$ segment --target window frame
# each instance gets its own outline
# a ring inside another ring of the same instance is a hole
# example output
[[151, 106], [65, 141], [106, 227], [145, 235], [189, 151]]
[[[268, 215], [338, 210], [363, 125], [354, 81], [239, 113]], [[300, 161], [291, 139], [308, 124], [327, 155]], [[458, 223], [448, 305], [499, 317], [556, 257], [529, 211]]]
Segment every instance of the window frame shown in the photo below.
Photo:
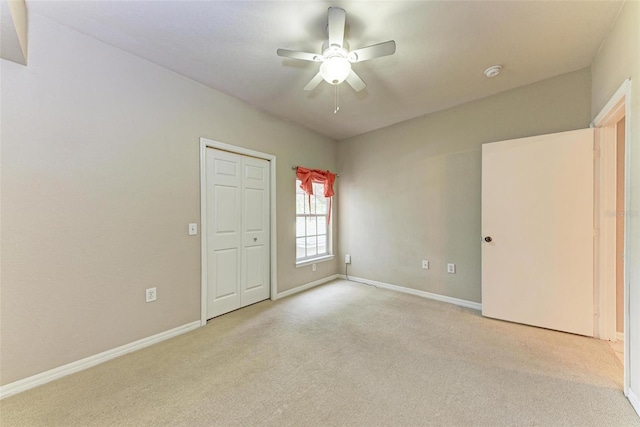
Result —
[[[300, 267], [334, 259], [332, 240], [333, 235], [332, 224], [327, 224], [326, 229], [326, 234], [317, 234], [309, 235], [306, 231], [306, 224], [308, 218], [323, 218], [326, 220], [332, 213], [329, 209], [333, 209], [328, 199], [324, 196], [323, 189], [323, 184], [313, 180], [314, 190], [314, 195], [311, 195], [311, 204], [315, 207], [316, 197], [321, 197], [326, 199], [327, 212], [321, 214], [309, 212], [307, 213], [298, 213], [298, 197], [301, 193], [300, 185], [302, 180], [296, 178], [295, 183], [296, 204], [295, 211], [295, 217], [296, 217], [294, 242], [296, 249], [296, 256], [295, 261], [296, 267]], [[321, 254], [317, 254], [298, 259], [298, 239], [304, 237], [306, 239], [310, 237], [317, 237], [319, 236], [326, 236], [326, 252]], [[298, 236], [297, 226], [298, 218], [305, 218], [305, 232], [303, 236]], [[309, 195], [303, 192], [305, 207], [309, 205]], [[306, 208], [302, 210], [306, 211]]]

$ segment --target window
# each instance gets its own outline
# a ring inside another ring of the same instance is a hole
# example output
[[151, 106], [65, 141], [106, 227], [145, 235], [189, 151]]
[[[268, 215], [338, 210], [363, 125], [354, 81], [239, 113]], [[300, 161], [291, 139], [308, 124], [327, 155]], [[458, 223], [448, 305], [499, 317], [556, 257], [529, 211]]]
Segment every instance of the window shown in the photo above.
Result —
[[297, 178], [296, 183], [296, 260], [298, 263], [332, 255], [331, 254], [330, 228], [327, 223], [330, 206], [329, 199], [324, 196], [324, 184], [313, 182], [313, 195], [309, 196], [300, 188], [301, 181]]

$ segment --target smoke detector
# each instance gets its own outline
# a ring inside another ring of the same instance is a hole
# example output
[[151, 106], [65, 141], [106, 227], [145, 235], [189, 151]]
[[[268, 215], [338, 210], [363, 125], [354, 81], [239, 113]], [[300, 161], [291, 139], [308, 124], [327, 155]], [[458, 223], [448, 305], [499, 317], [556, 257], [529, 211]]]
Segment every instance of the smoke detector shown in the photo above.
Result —
[[483, 73], [487, 76], [485, 77], [491, 78], [495, 77], [499, 75], [503, 67], [499, 65], [495, 65], [488, 68]]

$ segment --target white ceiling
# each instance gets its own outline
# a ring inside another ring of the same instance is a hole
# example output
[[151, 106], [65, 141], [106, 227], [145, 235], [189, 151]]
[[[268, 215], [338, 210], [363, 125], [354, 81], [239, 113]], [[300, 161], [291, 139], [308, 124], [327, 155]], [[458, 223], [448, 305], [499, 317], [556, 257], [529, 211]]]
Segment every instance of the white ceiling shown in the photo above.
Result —
[[[338, 140], [361, 134], [402, 121], [589, 66], [615, 20], [622, 3], [616, 1], [337, 1], [52, 1], [27, 0], [29, 12], [40, 14], [111, 45], [146, 59], [262, 109]], [[304, 92], [303, 87], [318, 72], [319, 64], [276, 57], [276, 49], [283, 48], [319, 53], [325, 38], [328, 6], [341, 6], [347, 13], [345, 38], [353, 49], [393, 39], [398, 44], [395, 55], [355, 64], [353, 68], [367, 84], [367, 88], [358, 94], [345, 84], [340, 85], [340, 112], [333, 115], [334, 92], [331, 86], [323, 82], [313, 92]], [[503, 74], [487, 80], [482, 71], [494, 64], [503, 65]]]

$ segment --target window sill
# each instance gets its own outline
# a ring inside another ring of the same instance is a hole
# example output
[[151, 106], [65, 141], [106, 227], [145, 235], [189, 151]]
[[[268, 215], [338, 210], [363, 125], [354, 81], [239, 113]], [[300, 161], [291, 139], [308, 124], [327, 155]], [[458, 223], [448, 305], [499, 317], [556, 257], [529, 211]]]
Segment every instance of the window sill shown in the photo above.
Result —
[[326, 255], [324, 256], [323, 256], [311, 259], [306, 259], [301, 261], [297, 261], [296, 264], [296, 268], [297, 268], [321, 262], [333, 260], [336, 257], [333, 255]]

